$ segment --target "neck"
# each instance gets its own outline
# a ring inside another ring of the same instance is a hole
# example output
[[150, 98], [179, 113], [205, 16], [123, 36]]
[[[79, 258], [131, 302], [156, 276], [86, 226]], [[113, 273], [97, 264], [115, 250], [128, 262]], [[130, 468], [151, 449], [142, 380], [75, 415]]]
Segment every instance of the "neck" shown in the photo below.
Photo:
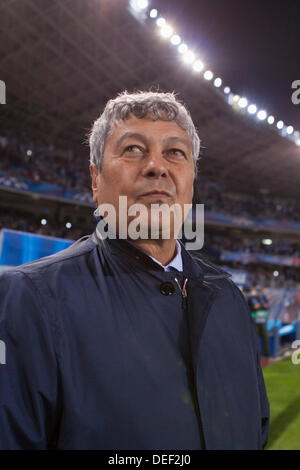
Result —
[[176, 239], [154, 239], [156, 240], [150, 239], [145, 240], [143, 239], [139, 239], [135, 240], [130, 240], [130, 242], [142, 250], [150, 256], [154, 257], [158, 261], [165, 266], [173, 259], [176, 253]]

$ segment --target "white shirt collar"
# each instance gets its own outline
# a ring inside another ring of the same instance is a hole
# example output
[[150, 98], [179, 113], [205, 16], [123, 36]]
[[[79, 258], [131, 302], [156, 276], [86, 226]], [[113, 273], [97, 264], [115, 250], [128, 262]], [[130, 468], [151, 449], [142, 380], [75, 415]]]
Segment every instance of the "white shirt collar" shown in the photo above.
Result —
[[152, 259], [162, 267], [163, 267], [165, 271], [170, 271], [171, 266], [172, 267], [179, 271], [183, 271], [183, 265], [181, 251], [181, 246], [177, 239], [176, 242], [176, 253], [175, 257], [171, 260], [169, 264], [165, 266], [161, 264], [158, 260], [153, 257], [149, 255]]

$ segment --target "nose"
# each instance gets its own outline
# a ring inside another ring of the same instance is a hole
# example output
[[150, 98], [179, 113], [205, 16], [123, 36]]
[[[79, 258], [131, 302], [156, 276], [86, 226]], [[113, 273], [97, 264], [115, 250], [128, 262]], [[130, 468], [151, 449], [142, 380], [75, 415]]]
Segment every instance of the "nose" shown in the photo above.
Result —
[[157, 151], [150, 151], [144, 163], [142, 171], [142, 175], [145, 177], [150, 178], [168, 177], [168, 173], [167, 162], [164, 157], [160, 151], [156, 150]]

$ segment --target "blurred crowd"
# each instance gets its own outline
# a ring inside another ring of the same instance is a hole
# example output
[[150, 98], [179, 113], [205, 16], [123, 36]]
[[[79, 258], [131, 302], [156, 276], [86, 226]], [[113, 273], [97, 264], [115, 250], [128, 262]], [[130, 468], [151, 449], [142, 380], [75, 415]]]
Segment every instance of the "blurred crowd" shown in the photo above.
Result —
[[12, 176], [17, 176], [32, 180], [36, 182], [45, 182], [58, 185], [62, 187], [67, 188], [82, 190], [90, 189], [90, 178], [88, 166], [88, 160], [76, 155], [70, 150], [58, 150], [52, 145], [38, 144], [31, 142], [26, 142], [26, 139], [22, 140], [13, 135], [5, 136], [0, 136], [0, 171]]
[[64, 224], [53, 220], [49, 221], [44, 225], [40, 222], [43, 220], [32, 214], [23, 214], [15, 210], [5, 210], [1, 209], [0, 224], [0, 230], [4, 228], [32, 233], [60, 238], [64, 238], [72, 240], [76, 240], [83, 236], [88, 234], [88, 232], [84, 231], [80, 228], [72, 226], [68, 229]]
[[199, 202], [206, 204], [206, 209], [212, 212], [217, 212], [231, 216], [244, 217], [260, 221], [267, 219], [271, 219], [296, 222], [300, 222], [300, 208], [295, 200], [272, 198], [264, 194], [258, 197], [253, 195], [241, 193], [234, 193], [229, 191], [225, 184], [218, 184], [214, 182], [205, 182], [201, 185]]
[[243, 234], [237, 236], [232, 232], [229, 229], [226, 234], [215, 232], [211, 229], [205, 231], [204, 244], [208, 246], [215, 254], [215, 258], [219, 257], [222, 252], [226, 251], [233, 252], [254, 253], [274, 255], [296, 257], [300, 257], [300, 242], [295, 239], [279, 238], [268, 238], [261, 236], [256, 232], [255, 234], [247, 236]]
[[[12, 131], [0, 134], [0, 171], [13, 176], [18, 176], [35, 181], [56, 184], [65, 188], [84, 190], [90, 190], [91, 184], [89, 169], [89, 163], [86, 150], [85, 157], [81, 154], [76, 154], [71, 150], [58, 150], [54, 146], [43, 143], [38, 144], [30, 141], [25, 135], [17, 137]], [[199, 182], [194, 202], [204, 203], [207, 210], [240, 217], [250, 218], [258, 220], [269, 219], [284, 220], [300, 222], [300, 208], [295, 201], [270, 198], [263, 194], [259, 197], [246, 194], [231, 193], [224, 183], [220, 185], [215, 182]]]
[[249, 275], [248, 282], [250, 286], [254, 285], [258, 285], [262, 287], [266, 287], [273, 288], [277, 287], [282, 288], [300, 288], [300, 272], [299, 268], [288, 267], [284, 266], [280, 266], [279, 268], [271, 267], [267, 265], [248, 265], [246, 266], [239, 263], [233, 263], [229, 266], [232, 268], [247, 271]]

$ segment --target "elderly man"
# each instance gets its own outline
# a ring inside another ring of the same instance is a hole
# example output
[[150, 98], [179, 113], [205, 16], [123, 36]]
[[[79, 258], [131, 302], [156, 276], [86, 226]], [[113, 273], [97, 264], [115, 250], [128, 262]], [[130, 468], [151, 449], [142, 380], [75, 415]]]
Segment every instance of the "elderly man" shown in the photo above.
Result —
[[[103, 113], [95, 123], [90, 134], [92, 190], [100, 221], [94, 234], [82, 238], [60, 253], [20, 266], [5, 274], [1, 280], [0, 337], [6, 344], [6, 364], [0, 366], [0, 448], [8, 449], [262, 449], [267, 441], [269, 409], [259, 358], [257, 342], [246, 301], [227, 273], [186, 249], [176, 238], [177, 231], [171, 226], [169, 238], [163, 236], [162, 218], [156, 211], [154, 218], [159, 225], [155, 237], [150, 238], [152, 205], [176, 205], [181, 209], [192, 202], [195, 165], [199, 152], [200, 142], [189, 113], [173, 94], [148, 92], [125, 93], [107, 103]], [[147, 236], [122, 235], [135, 219], [131, 212], [120, 211], [120, 196], [126, 196], [129, 209], [137, 204], [147, 209], [137, 225]], [[110, 222], [104, 209], [109, 205], [117, 210], [115, 223]], [[170, 212], [170, 225], [176, 225], [177, 216]], [[103, 221], [109, 232], [99, 228]]]

